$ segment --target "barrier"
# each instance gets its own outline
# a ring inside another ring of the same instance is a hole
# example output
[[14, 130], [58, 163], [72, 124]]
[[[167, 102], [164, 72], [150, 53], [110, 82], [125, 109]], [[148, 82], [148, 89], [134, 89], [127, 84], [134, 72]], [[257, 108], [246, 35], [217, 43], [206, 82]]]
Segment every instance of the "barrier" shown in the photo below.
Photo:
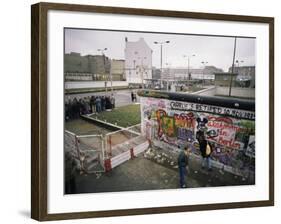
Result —
[[137, 125], [117, 131], [106, 134], [104, 138], [102, 135], [76, 135], [68, 131], [65, 131], [65, 151], [71, 158], [75, 160], [81, 170], [82, 170], [86, 173], [107, 172], [127, 161], [133, 159], [148, 148], [149, 146], [148, 140], [140, 134], [140, 125]]
[[105, 139], [105, 154], [108, 160], [106, 161], [107, 167], [107, 171], [131, 159], [133, 159], [138, 155], [149, 147], [148, 141], [145, 137], [140, 134], [140, 123], [139, 125], [135, 125], [127, 128], [106, 134]]
[[222, 98], [188, 94], [183, 94], [143, 90], [138, 92], [141, 104], [141, 126], [142, 134], [152, 141], [153, 144], [159, 147], [174, 150], [187, 146], [192, 150], [193, 154], [200, 156], [201, 154], [196, 136], [199, 129], [203, 132], [207, 139], [213, 146], [213, 151], [211, 155], [213, 165], [229, 172], [242, 176], [246, 173], [255, 173], [255, 101], [241, 100], [230, 98]]
[[83, 170], [87, 173], [105, 172], [103, 171], [105, 170], [104, 163], [104, 144], [102, 135], [83, 135], [79, 136], [76, 136], [77, 142], [77, 147], [79, 152], [79, 156], [81, 161], [81, 166]]

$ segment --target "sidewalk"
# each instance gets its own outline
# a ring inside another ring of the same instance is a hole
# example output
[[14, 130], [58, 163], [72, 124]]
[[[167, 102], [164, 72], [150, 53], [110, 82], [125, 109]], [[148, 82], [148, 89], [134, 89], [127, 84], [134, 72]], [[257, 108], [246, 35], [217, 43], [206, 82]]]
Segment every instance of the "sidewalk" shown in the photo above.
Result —
[[[138, 157], [123, 164], [115, 168], [111, 171], [107, 173], [99, 173], [88, 175], [76, 175], [76, 193], [86, 193], [109, 192], [132, 191], [150, 190], [171, 189], [179, 188], [179, 178], [178, 169], [175, 158], [176, 158], [176, 154], [160, 149], [151, 149], [144, 153], [140, 154]], [[207, 187], [216, 186], [228, 186], [254, 184], [250, 182], [250, 181], [215, 168], [211, 172], [201, 169], [201, 161], [194, 158], [190, 160], [189, 167], [189, 172], [187, 176], [187, 188]]]
[[[223, 169], [212, 166], [212, 172], [201, 168], [201, 156], [197, 155], [191, 154], [189, 160], [189, 166], [188, 179], [194, 179], [199, 182], [201, 187], [216, 186], [227, 186], [244, 185], [248, 185], [255, 184], [254, 179], [249, 178], [245, 173], [245, 177], [235, 175]], [[178, 153], [169, 150], [154, 148], [146, 151], [144, 155], [146, 158], [161, 165], [177, 171], [178, 167], [176, 162]]]

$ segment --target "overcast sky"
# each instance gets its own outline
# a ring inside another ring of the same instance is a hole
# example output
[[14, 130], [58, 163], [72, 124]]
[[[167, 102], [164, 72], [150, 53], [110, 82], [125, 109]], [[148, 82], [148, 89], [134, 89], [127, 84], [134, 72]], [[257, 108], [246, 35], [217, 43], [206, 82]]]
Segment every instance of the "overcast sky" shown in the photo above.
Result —
[[[172, 34], [143, 33], [133, 32], [106, 31], [74, 29], [65, 29], [65, 53], [76, 52], [81, 53], [81, 55], [93, 54], [91, 55], [100, 54], [96, 49], [103, 48], [109, 48], [105, 52], [106, 56], [115, 59], [124, 59], [125, 37], [127, 37], [129, 41], [137, 41], [142, 36], [153, 52], [152, 57], [152, 64], [156, 67], [160, 67], [160, 45], [155, 45], [153, 41], [170, 41], [170, 43], [163, 46], [163, 67], [166, 67], [166, 63], [168, 63], [170, 67], [187, 67], [187, 59], [182, 56], [185, 55], [196, 55], [190, 59], [190, 67], [194, 68], [198, 68], [202, 67], [201, 61], [207, 61], [208, 65], [212, 65], [227, 71], [232, 63], [234, 43], [234, 37], [222, 37]], [[237, 38], [236, 60], [245, 61], [239, 65], [255, 65], [255, 38]]]

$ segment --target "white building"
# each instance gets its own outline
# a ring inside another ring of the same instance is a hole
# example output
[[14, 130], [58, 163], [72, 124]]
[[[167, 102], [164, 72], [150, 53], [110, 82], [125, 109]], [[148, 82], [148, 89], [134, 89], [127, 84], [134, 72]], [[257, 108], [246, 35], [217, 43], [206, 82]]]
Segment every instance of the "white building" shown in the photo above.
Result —
[[125, 42], [126, 42], [125, 47], [125, 61], [126, 79], [129, 84], [131, 83], [136, 84], [145, 84], [145, 79], [152, 79], [152, 51], [148, 45], [145, 41], [144, 38], [140, 38], [137, 42], [128, 41], [126, 37]]

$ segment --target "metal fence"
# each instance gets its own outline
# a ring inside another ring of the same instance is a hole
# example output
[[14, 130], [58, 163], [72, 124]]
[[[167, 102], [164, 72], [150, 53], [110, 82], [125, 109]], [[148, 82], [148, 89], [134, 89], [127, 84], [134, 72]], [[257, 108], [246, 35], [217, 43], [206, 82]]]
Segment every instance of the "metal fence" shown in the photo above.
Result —
[[79, 167], [79, 169], [87, 173], [104, 172], [105, 168], [104, 167], [104, 141], [102, 135], [82, 135], [78, 136], [68, 131], [65, 131], [65, 155], [68, 159], [75, 160], [75, 164]]
[[75, 160], [75, 164], [79, 167], [79, 169], [87, 173], [106, 172], [128, 160], [133, 158], [148, 148], [149, 144], [146, 138], [141, 135], [141, 125], [139, 124], [124, 129], [109, 133], [104, 136], [100, 135], [76, 135], [68, 131], [65, 131], [65, 158], [71, 160], [71, 161]]
[[109, 157], [113, 157], [123, 153], [129, 150], [135, 146], [136, 142], [136, 141], [140, 136], [140, 125], [135, 125], [135, 126], [109, 133], [105, 135], [105, 156], [109, 158]]

